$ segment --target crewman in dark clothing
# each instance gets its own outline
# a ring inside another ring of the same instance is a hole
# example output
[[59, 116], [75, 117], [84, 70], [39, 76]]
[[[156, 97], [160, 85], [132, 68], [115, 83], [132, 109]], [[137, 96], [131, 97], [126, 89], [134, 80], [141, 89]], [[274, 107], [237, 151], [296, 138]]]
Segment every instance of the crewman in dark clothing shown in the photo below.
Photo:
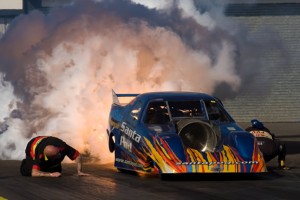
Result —
[[77, 164], [77, 172], [79, 176], [89, 175], [84, 173], [81, 170], [82, 166], [80, 153], [77, 150], [70, 146], [60, 139], [55, 137], [49, 136], [38, 136], [29, 141], [25, 151], [26, 155], [26, 159], [23, 159], [20, 169], [21, 174], [24, 176], [41, 177], [41, 176], [50, 177], [60, 177], [62, 172], [62, 168], [61, 163], [66, 155], [72, 160], [74, 160]]
[[286, 146], [278, 141], [275, 137], [275, 136], [269, 129], [265, 127], [263, 123], [256, 119], [252, 119], [254, 120], [251, 120], [251, 127], [246, 128], [246, 131], [248, 131], [254, 135], [256, 137], [258, 145], [260, 149], [264, 156], [265, 161], [267, 162], [278, 156], [278, 167], [282, 169], [289, 169], [289, 168], [285, 166], [286, 148]]

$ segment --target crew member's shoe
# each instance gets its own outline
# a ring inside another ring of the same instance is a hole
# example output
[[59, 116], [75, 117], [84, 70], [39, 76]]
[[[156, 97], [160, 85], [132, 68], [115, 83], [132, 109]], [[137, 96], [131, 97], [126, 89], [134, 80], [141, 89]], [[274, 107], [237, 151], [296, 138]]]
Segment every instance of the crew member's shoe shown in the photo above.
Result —
[[278, 168], [282, 170], [289, 170], [290, 168], [285, 165], [285, 161], [283, 160], [281, 160], [280, 159]]

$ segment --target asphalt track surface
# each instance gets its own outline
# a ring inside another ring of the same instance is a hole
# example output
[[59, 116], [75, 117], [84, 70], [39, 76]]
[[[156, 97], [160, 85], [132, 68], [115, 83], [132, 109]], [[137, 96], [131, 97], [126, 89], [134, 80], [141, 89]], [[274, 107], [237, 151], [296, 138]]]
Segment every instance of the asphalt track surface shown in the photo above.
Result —
[[[178, 176], [171, 177], [167, 180], [161, 180], [159, 176], [154, 175], [136, 174], [128, 174], [119, 172], [113, 168], [113, 164], [102, 165], [89, 163], [84, 163], [84, 171], [91, 175], [87, 177], [79, 177], [74, 174], [76, 168], [75, 164], [63, 164], [63, 176], [59, 178], [40, 178], [22, 177], [19, 173], [19, 169], [20, 161], [16, 161], [0, 160], [0, 200], [21, 200], [25, 199], [32, 200], [56, 199], [54, 200], [81, 199], [87, 200], [92, 199], [128, 199], [132, 200], [147, 199], [229, 199], [270, 199], [274, 200], [281, 199], [300, 199], [300, 134], [299, 123], [293, 125], [277, 124], [273, 126], [273, 130], [276, 129], [278, 138], [287, 145], [287, 165], [292, 169], [288, 170], [281, 170], [277, 169], [277, 163], [275, 159], [268, 163], [269, 172], [262, 175], [252, 175], [248, 176], [240, 175], [226, 174]], [[280, 132], [287, 129], [288, 126], [288, 131]], [[268, 126], [272, 129], [273, 125]]]

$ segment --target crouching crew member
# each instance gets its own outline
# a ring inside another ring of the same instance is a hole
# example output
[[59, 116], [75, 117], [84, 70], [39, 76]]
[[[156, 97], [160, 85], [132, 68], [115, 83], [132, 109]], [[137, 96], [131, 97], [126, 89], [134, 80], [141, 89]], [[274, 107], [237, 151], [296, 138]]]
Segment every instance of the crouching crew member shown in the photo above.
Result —
[[267, 162], [278, 156], [278, 167], [281, 169], [289, 169], [289, 168], [285, 166], [286, 148], [285, 144], [283, 144], [276, 139], [274, 134], [267, 128], [265, 127], [263, 123], [256, 119], [251, 120], [251, 122], [252, 126], [247, 128], [246, 131], [248, 131], [254, 135], [256, 137], [258, 145], [260, 149], [264, 156], [265, 161]]
[[55, 137], [49, 136], [38, 136], [29, 141], [25, 151], [26, 155], [26, 159], [23, 159], [21, 164], [20, 171], [23, 176], [41, 177], [60, 177], [62, 174], [62, 168], [61, 163], [66, 155], [68, 157], [72, 160], [74, 160], [77, 164], [77, 175], [82, 176], [89, 175], [82, 172], [82, 168], [81, 155], [77, 150], [70, 146], [60, 139]]

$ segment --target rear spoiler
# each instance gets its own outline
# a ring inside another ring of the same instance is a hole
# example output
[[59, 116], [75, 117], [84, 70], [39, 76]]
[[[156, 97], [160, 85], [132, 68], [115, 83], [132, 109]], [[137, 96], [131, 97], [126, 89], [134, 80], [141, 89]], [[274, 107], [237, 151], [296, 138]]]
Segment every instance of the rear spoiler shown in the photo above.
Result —
[[116, 104], [120, 105], [121, 104], [119, 100], [119, 97], [135, 97], [139, 95], [140, 94], [128, 94], [130, 93], [124, 94], [117, 94], [113, 89], [112, 92], [113, 103]]

